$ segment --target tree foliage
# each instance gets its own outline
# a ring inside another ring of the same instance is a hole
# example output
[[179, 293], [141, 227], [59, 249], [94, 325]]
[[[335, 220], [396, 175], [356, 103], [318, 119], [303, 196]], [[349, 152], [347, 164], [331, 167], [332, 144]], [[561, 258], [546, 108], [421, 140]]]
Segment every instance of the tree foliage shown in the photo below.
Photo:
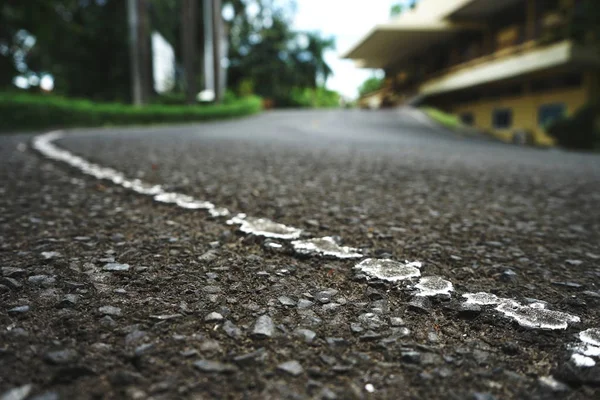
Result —
[[282, 3], [271, 0], [232, 0], [228, 2], [233, 6], [234, 15], [229, 28], [230, 47], [229, 56], [230, 63], [228, 80], [231, 87], [241, 91], [251, 86], [258, 95], [274, 99], [279, 106], [291, 105], [291, 88], [316, 88], [323, 85], [332, 72], [324, 57], [326, 51], [336, 48], [334, 38], [327, 38], [316, 32], [298, 32], [291, 29], [292, 18], [295, 11], [295, 2]]
[[[600, 69], [596, 66], [592, 73], [593, 77], [590, 90], [591, 96], [588, 103], [572, 115], [555, 121], [548, 129], [548, 133], [555, 138], [560, 146], [576, 149], [600, 149]], [[563, 13], [567, 18], [566, 31], [566, 36], [579, 44], [600, 54], [600, 10], [597, 0], [583, 0], [574, 7], [562, 9]], [[560, 33], [564, 35], [564, 29]]]
[[598, 111], [598, 106], [594, 104], [588, 104], [577, 111], [574, 115], [557, 120], [548, 129], [548, 133], [555, 138], [560, 146], [567, 148], [583, 150], [589, 150], [593, 149], [600, 150], [600, 130], [597, 125]]
[[[15, 74], [48, 73], [54, 77], [55, 90], [58, 94], [99, 100], [126, 101], [130, 100], [129, 38], [126, 1], [120, 0], [4, 0], [0, 6], [0, 86], [9, 86]], [[323, 86], [332, 72], [324, 57], [326, 52], [335, 48], [335, 40], [315, 32], [297, 32], [291, 28], [295, 7], [295, 1], [265, 0], [223, 0], [223, 7], [233, 7], [233, 20], [226, 22], [230, 42], [228, 58], [230, 62], [228, 86], [243, 94], [253, 93], [272, 98], [283, 106], [290, 99], [292, 88], [318, 88]], [[158, 30], [174, 48], [177, 61], [181, 64], [181, 0], [147, 0], [151, 31]], [[203, 54], [202, 30], [199, 26], [197, 44], [199, 57]], [[36, 38], [35, 46], [30, 49], [22, 42], [27, 36]], [[201, 22], [202, 7], [198, 7], [199, 14], [197, 21]], [[201, 72], [199, 67], [197, 74], [200, 80]]]
[[[21, 73], [33, 71], [50, 73], [54, 78], [56, 92], [74, 96], [96, 99], [126, 99], [129, 95], [129, 61], [127, 43], [128, 34], [125, 3], [118, 0], [89, 1], [69, 0], [33, 0], [28, 2], [10, 1], [3, 6], [2, 13], [4, 21], [0, 22], [3, 27], [0, 40], [5, 43], [10, 43], [14, 49], [14, 35], [24, 31], [30, 36], [35, 37], [36, 44], [21, 60], [17, 60], [17, 68], [26, 64], [26, 70], [20, 69]], [[2, 65], [15, 65], [15, 57], [19, 58], [19, 48], [3, 57]], [[4, 83], [12, 78], [10, 69], [5, 66], [1, 72]]]
[[383, 79], [373, 76], [363, 82], [361, 86], [359, 88], [359, 95], [362, 96], [371, 92], [378, 90], [382, 87], [383, 83]]
[[392, 17], [399, 16], [403, 11], [403, 4], [401, 3], [395, 3], [397, 4], [393, 4], [390, 9], [390, 16]]

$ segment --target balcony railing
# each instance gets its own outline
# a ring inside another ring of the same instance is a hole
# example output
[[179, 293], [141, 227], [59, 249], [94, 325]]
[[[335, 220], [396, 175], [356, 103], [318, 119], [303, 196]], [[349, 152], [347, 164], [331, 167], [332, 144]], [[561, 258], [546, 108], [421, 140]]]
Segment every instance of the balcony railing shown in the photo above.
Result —
[[513, 46], [498, 50], [492, 53], [477, 57], [467, 61], [459, 63], [426, 75], [425, 80], [433, 79], [462, 70], [473, 68], [480, 65], [506, 58], [512, 56], [529, 52], [534, 49], [543, 47], [557, 42], [561, 39], [557, 37], [552, 40], [544, 39], [539, 39], [526, 41]]
[[[456, 60], [446, 67], [442, 69], [437, 69], [431, 73], [431, 65], [422, 65], [416, 66], [414, 75], [418, 75], [420, 81], [438, 77], [450, 73], [468, 68], [474, 67], [488, 62], [500, 59], [526, 52], [567, 39], [567, 20], [557, 12], [550, 12], [537, 19], [531, 36], [527, 39], [528, 28], [524, 25], [515, 25], [514, 27], [517, 31], [513, 44], [490, 52], [483, 50], [483, 39], [480, 39], [480, 43], [477, 50], [471, 55], [467, 57], [463, 54], [460, 58], [460, 60]], [[498, 35], [499, 31], [495, 31], [492, 35]], [[496, 43], [497, 48], [502, 44]]]

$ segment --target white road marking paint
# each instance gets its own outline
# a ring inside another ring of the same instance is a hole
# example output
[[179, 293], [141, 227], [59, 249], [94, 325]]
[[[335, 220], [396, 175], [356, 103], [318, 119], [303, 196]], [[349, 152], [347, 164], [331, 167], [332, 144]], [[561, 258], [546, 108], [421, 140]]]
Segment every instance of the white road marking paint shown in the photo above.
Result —
[[571, 360], [577, 367], [592, 367], [596, 365], [596, 360], [600, 360], [600, 328], [590, 328], [579, 333], [579, 338], [582, 342], [578, 344], [572, 344], [568, 348], [574, 352], [571, 356]]
[[495, 305], [501, 303], [501, 298], [493, 294], [488, 293], [484, 292], [479, 292], [477, 293], [471, 293], [463, 294], [462, 298], [463, 297], [467, 299], [466, 303], [478, 305]]
[[361, 258], [364, 256], [357, 249], [338, 245], [332, 237], [327, 236], [321, 238], [293, 241], [292, 245], [296, 253], [303, 255], [314, 255], [328, 257], [333, 257], [342, 259]]
[[298, 239], [302, 232], [302, 230], [284, 225], [265, 218], [260, 218], [248, 217], [244, 214], [239, 214], [227, 221], [228, 225], [240, 224], [240, 231], [247, 234], [252, 234], [269, 238], [288, 240]]
[[278, 250], [283, 248], [283, 245], [279, 243], [271, 242], [267, 242], [265, 245], [265, 247], [272, 249]]
[[181, 208], [190, 209], [211, 209], [215, 207], [211, 202], [197, 200], [190, 196], [179, 193], [171, 192], [164, 192], [158, 194], [154, 196], [154, 200], [158, 202], [175, 204]]
[[594, 357], [600, 357], [600, 347], [595, 346], [588, 344], [579, 344], [572, 347], [570, 349], [574, 351], [585, 356]]
[[54, 160], [63, 162], [85, 174], [92, 176], [98, 179], [111, 181], [115, 184], [144, 195], [153, 196], [154, 200], [158, 202], [174, 204], [181, 208], [197, 210], [198, 209], [208, 210], [212, 216], [216, 217], [229, 215], [229, 211], [223, 207], [218, 209], [210, 202], [196, 199], [191, 196], [180, 193], [166, 191], [159, 185], [153, 185], [145, 183], [138, 179], [129, 179], [123, 174], [111, 168], [107, 168], [90, 162], [65, 150], [61, 149], [53, 144], [54, 141], [65, 136], [62, 131], [54, 131], [36, 137], [33, 141], [33, 148], [48, 158]]
[[439, 295], [445, 295], [450, 296], [450, 293], [454, 290], [453, 285], [450, 281], [446, 280], [441, 277], [437, 276], [427, 276], [420, 279], [419, 283], [414, 287], [420, 291], [415, 296], [427, 296], [427, 297]]
[[596, 365], [596, 362], [590, 357], [585, 356], [577, 353], [573, 354], [572, 353], [571, 359], [576, 366], [581, 367], [592, 367]]
[[520, 325], [524, 327], [533, 329], [537, 328], [546, 330], [567, 329], [568, 325], [580, 322], [580, 318], [567, 313], [521, 305], [515, 301], [506, 301], [497, 306], [496, 310], [504, 314], [505, 316], [514, 320]]
[[409, 279], [415, 277], [419, 277], [421, 274], [420, 269], [422, 265], [420, 262], [407, 262], [403, 263], [387, 259], [374, 259], [368, 258], [355, 265], [355, 268], [360, 270], [371, 277], [392, 282], [396, 282]]
[[[144, 195], [152, 196], [155, 201], [177, 205], [182, 208], [194, 210], [202, 209], [207, 211], [214, 217], [229, 216], [230, 212], [225, 208], [218, 208], [211, 202], [199, 200], [184, 194], [166, 191], [159, 185], [150, 185], [138, 179], [129, 179], [116, 170], [99, 166], [54, 145], [54, 141], [64, 136], [63, 131], [53, 131], [34, 138], [33, 148], [49, 159], [63, 162], [84, 173], [99, 179], [108, 180], [123, 187]], [[535, 303], [525, 306], [513, 300], [499, 297], [490, 293], [480, 292], [463, 294], [467, 303], [481, 305], [497, 305], [496, 310], [527, 328], [552, 329], [566, 329], [569, 323], [580, 322], [580, 318], [563, 312], [547, 310], [544, 303]], [[400, 280], [420, 276], [421, 262], [403, 263], [390, 260], [379, 260], [367, 259], [355, 266], [371, 276], [394, 282]], [[280, 239], [296, 239], [300, 237], [302, 230], [290, 227], [266, 219], [248, 217], [244, 214], [239, 214], [226, 223], [231, 224], [239, 224], [242, 232]], [[342, 259], [362, 258], [363, 256], [358, 249], [338, 245], [332, 237], [293, 241], [292, 245], [297, 254], [337, 257]], [[582, 344], [570, 347], [574, 352], [571, 359], [575, 365], [582, 367], [593, 367], [597, 362], [591, 357], [600, 357], [600, 329], [594, 328], [579, 333]], [[438, 276], [422, 277], [415, 288], [420, 290], [417, 296], [432, 296], [440, 294], [449, 295], [453, 288], [452, 283]], [[374, 387], [369, 384], [364, 388], [369, 392], [374, 391]]]
[[496, 305], [495, 310], [503, 314], [507, 317], [515, 321], [520, 325], [527, 328], [536, 329], [544, 329], [548, 330], [567, 329], [568, 325], [580, 322], [580, 317], [563, 312], [548, 310], [544, 303], [539, 302], [528, 305], [523, 305], [512, 299], [502, 298], [490, 293], [480, 292], [463, 294], [463, 297], [467, 299], [465, 303], [480, 305]]
[[208, 210], [210, 215], [214, 217], [225, 217], [230, 215], [230, 211], [226, 208], [222, 207], [216, 207]]
[[579, 337], [582, 342], [592, 345], [596, 346], [600, 346], [600, 328], [591, 328], [584, 331], [580, 332]]

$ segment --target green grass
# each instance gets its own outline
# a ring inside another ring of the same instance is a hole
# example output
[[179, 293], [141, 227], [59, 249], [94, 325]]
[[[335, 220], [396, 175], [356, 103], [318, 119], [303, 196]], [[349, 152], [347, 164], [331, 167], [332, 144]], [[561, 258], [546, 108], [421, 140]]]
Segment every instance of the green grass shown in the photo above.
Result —
[[454, 130], [458, 129], [462, 126], [462, 122], [458, 116], [446, 113], [438, 109], [430, 107], [422, 107], [421, 110], [425, 112], [428, 116], [439, 124], [449, 129]]
[[0, 92], [0, 131], [28, 130], [54, 128], [93, 126], [135, 125], [150, 124], [195, 122], [240, 117], [257, 113], [262, 109], [261, 99], [257, 97], [251, 97], [240, 99], [221, 105], [213, 105], [193, 106], [154, 104], [140, 107], [117, 103], [98, 103], [86, 100], [64, 98], [52, 95], [45, 95], [24, 93]]

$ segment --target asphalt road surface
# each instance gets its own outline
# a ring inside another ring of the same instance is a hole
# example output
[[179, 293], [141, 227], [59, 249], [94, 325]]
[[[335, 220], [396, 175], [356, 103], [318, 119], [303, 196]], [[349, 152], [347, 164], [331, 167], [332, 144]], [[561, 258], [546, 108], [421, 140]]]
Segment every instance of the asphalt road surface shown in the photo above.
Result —
[[[161, 202], [112, 182], [97, 179], [62, 160], [53, 160], [31, 147], [40, 133], [0, 136], [0, 395], [2, 399], [176, 399], [230, 398], [235, 399], [464, 399], [561, 398], [585, 399], [600, 398], [600, 157], [596, 155], [517, 147], [477, 138], [465, 138], [424, 123], [402, 111], [375, 112], [340, 110], [271, 112], [248, 119], [182, 126], [71, 130], [50, 144], [123, 176], [227, 208], [232, 216], [224, 217]], [[321, 257], [301, 252], [319, 237], [331, 237], [330, 247], [346, 246], [357, 258]], [[292, 232], [299, 242], [251, 234], [253, 217], [278, 222], [271, 233]], [[225, 222], [238, 212], [248, 215], [245, 220]]]

